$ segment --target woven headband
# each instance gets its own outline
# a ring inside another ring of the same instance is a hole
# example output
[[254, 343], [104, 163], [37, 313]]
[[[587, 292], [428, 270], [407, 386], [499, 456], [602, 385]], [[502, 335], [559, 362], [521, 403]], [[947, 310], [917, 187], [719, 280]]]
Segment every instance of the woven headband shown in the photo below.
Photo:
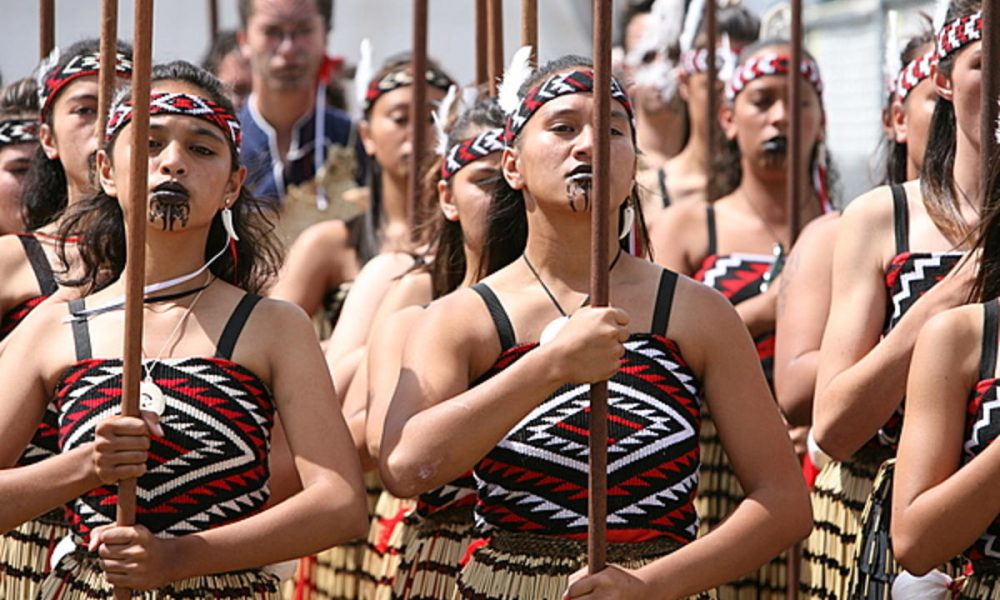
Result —
[[982, 38], [982, 15], [980, 11], [954, 20], [944, 26], [938, 34], [937, 43], [937, 60], [940, 61], [969, 44]]
[[[556, 74], [529, 89], [526, 95], [521, 100], [515, 112], [507, 117], [505, 136], [505, 141], [509, 144], [514, 141], [530, 118], [546, 103], [560, 96], [577, 93], [591, 93], [594, 88], [594, 70], [579, 70]], [[632, 123], [633, 137], [635, 129], [633, 109], [628, 97], [618, 81], [612, 76], [611, 81], [611, 98], [623, 105]]]
[[[381, 96], [398, 88], [409, 86], [413, 84], [413, 77], [410, 67], [391, 71], [379, 79], [373, 79], [369, 84], [362, 108], [364, 113], [368, 113], [373, 105]], [[428, 68], [425, 75], [427, 84], [447, 92], [453, 83], [452, 79], [446, 74], [438, 69]]]
[[441, 166], [441, 175], [444, 180], [449, 180], [464, 167], [478, 159], [503, 150], [505, 145], [503, 140], [504, 134], [504, 128], [494, 128], [481, 133], [473, 138], [467, 139], [450, 147]]
[[[100, 64], [100, 57], [99, 53], [75, 55], [61, 68], [50, 71], [39, 87], [39, 96], [40, 118], [43, 122], [47, 119], [52, 103], [60, 90], [77, 78], [99, 74]], [[132, 62], [130, 58], [121, 52], [116, 52], [116, 74], [121, 77], [130, 78], [132, 73]]]
[[922, 81], [930, 77], [932, 68], [936, 61], [936, 49], [932, 48], [923, 55], [909, 62], [900, 72], [895, 87], [895, 93], [899, 101], [903, 102], [911, 91]]
[[39, 123], [37, 119], [11, 119], [0, 121], [0, 147], [10, 145], [34, 142], [38, 141], [38, 131]]
[[[751, 82], [760, 77], [775, 75], [788, 75], [790, 68], [790, 56], [774, 53], [769, 53], [752, 57], [736, 70], [726, 89], [726, 98], [731, 102]], [[812, 84], [818, 95], [822, 95], [823, 86], [818, 67], [815, 62], [807, 58], [803, 58], [800, 68], [803, 77]]]
[[[698, 48], [684, 51], [681, 55], [680, 60], [680, 65], [682, 70], [690, 75], [706, 73], [708, 70], [708, 62], [709, 50], [706, 48]], [[726, 64], [727, 59], [732, 59], [737, 57], [738, 55], [723, 48], [717, 48], [715, 55], [717, 72], [720, 72]]]
[[[238, 119], [222, 106], [208, 99], [198, 96], [181, 93], [153, 93], [150, 100], [150, 115], [177, 115], [195, 117], [213, 124], [224, 132], [228, 140], [238, 153], [241, 141], [241, 128]], [[110, 142], [133, 118], [133, 103], [130, 99], [119, 102], [110, 113], [106, 129], [106, 141]]]

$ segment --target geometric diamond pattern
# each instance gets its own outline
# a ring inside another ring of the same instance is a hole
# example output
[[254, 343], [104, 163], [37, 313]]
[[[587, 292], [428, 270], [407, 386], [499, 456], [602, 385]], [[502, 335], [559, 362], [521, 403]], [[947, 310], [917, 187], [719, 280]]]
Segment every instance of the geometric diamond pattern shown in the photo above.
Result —
[[[1000, 399], [998, 395], [999, 379], [991, 378], [979, 382], [970, 397], [967, 407], [963, 463], [968, 463], [988, 448], [1000, 435]], [[986, 531], [965, 554], [969, 559], [975, 562], [986, 560], [992, 562], [995, 568], [1000, 567], [1000, 516], [993, 521]]]
[[[228, 360], [216, 358], [179, 358], [161, 360], [153, 369], [152, 378], [166, 396], [166, 409], [160, 420], [165, 436], [152, 438], [146, 473], [139, 479], [137, 493], [137, 522], [162, 537], [173, 537], [224, 525], [258, 512], [268, 499], [268, 455], [275, 410], [268, 389], [252, 372]], [[63, 374], [56, 391], [56, 405], [59, 411], [59, 443], [65, 452], [92, 441], [97, 423], [119, 412], [121, 393], [121, 359], [88, 359], [76, 363]], [[100, 486], [73, 502], [69, 509], [69, 522], [80, 542], [85, 544], [93, 527], [114, 522], [117, 486]]]
[[[608, 383], [609, 405], [608, 476], [608, 540], [617, 543], [668, 537], [685, 544], [696, 537], [698, 521], [693, 504], [698, 485], [700, 412], [699, 385], [672, 340], [648, 334], [634, 334], [628, 339], [621, 368]], [[476, 514], [479, 527], [583, 539], [587, 533], [589, 384], [563, 387], [524, 417], [474, 469], [478, 496]], [[538, 344], [526, 344], [506, 350], [497, 363], [507, 367]]]

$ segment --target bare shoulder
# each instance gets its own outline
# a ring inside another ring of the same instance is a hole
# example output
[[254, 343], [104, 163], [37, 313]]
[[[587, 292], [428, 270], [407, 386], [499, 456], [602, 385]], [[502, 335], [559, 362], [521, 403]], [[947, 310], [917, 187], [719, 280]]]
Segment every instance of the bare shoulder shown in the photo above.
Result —
[[292, 247], [293, 251], [321, 251], [342, 246], [349, 242], [350, 232], [346, 223], [340, 220], [328, 220], [313, 225], [304, 230], [296, 239]]
[[[30, 312], [4, 341], [2, 360], [17, 363], [19, 372], [30, 364], [39, 376], [47, 380], [54, 386], [56, 378], [76, 360], [75, 347], [67, 301], [54, 298], [49, 298]], [[32, 360], [23, 360], [27, 356], [31, 356]]]
[[832, 242], [835, 238], [841, 216], [840, 212], [831, 212], [820, 216], [810, 221], [802, 230], [797, 240], [798, 243], [809, 243]]
[[358, 283], [365, 280], [372, 279], [380, 280], [388, 278], [396, 278], [402, 276], [408, 269], [414, 265], [415, 259], [412, 255], [402, 252], [386, 252], [375, 256], [364, 265], [357, 279]]
[[850, 236], [868, 236], [872, 234], [882, 234], [891, 229], [893, 224], [893, 208], [891, 187], [887, 186], [879, 186], [859, 196], [851, 202], [843, 212], [843, 228]]
[[971, 350], [978, 356], [980, 352], [980, 345], [978, 341], [982, 338], [983, 330], [985, 305], [978, 303], [956, 307], [940, 312], [927, 321], [921, 329], [919, 337], [926, 344], [930, 344], [939, 350], [936, 354], [946, 355], [964, 350]]
[[411, 271], [402, 276], [394, 287], [391, 293], [394, 300], [397, 306], [421, 305], [431, 301], [433, 293], [431, 275], [425, 271], [422, 270], [418, 271]]
[[734, 336], [748, 336], [745, 326], [730, 301], [714, 288], [705, 285], [681, 274], [677, 280], [668, 331], [668, 336], [675, 340], [684, 349], [686, 358], [696, 372], [700, 372], [702, 367], [713, 353], [718, 341], [731, 345]]
[[500, 344], [496, 328], [486, 304], [477, 292], [467, 288], [457, 290], [438, 299], [431, 303], [420, 317], [420, 322], [415, 329], [421, 338], [421, 347], [432, 350], [436, 347], [447, 348], [452, 357], [465, 359], [469, 367], [469, 378], [472, 379], [488, 369], [500, 353]]

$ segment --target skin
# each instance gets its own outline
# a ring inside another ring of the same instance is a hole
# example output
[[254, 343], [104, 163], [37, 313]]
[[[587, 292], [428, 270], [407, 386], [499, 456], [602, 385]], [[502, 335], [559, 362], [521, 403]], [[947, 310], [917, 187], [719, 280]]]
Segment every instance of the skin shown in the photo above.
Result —
[[[916, 302], [887, 336], [882, 337], [887, 297], [884, 275], [895, 253], [891, 193], [885, 186], [862, 195], [845, 210], [834, 254], [832, 303], [820, 353], [813, 418], [815, 439], [825, 452], [837, 460], [846, 460], [877, 432], [903, 399], [912, 352], [920, 327], [938, 312], [966, 303], [975, 273], [975, 261], [965, 261]], [[978, 146], [969, 135], [979, 133], [980, 45], [977, 41], [963, 49], [956, 59], [951, 79], [936, 74], [935, 82], [940, 98], [953, 100], [959, 132], [956, 138], [956, 156], [953, 174], [956, 187], [972, 198], [978, 197], [980, 184]], [[910, 225], [910, 248], [915, 251], [944, 252], [959, 249], [962, 240], [948, 240], [933, 223], [924, 206], [917, 181], [906, 184]], [[963, 218], [972, 227], [978, 226], [978, 209], [963, 201], [959, 206]]]
[[239, 50], [234, 50], [222, 58], [215, 73], [219, 80], [226, 85], [229, 98], [233, 101], [235, 112], [239, 112], [252, 90], [252, 73], [249, 61], [243, 55]]
[[913, 354], [913, 365], [907, 383], [907, 409], [894, 477], [891, 532], [896, 559], [909, 571], [922, 575], [970, 547], [1000, 513], [1000, 489], [994, 484], [1000, 474], [1000, 445], [994, 444], [973, 460], [963, 466], [966, 408], [970, 393], [978, 383], [983, 329], [983, 306], [978, 304], [948, 310], [934, 317], [920, 332]]
[[[787, 78], [783, 76], [762, 76], [750, 82], [731, 105], [724, 106], [721, 111], [723, 130], [728, 139], [737, 141], [743, 176], [736, 191], [714, 202], [719, 255], [737, 252], [770, 255], [777, 240], [789, 249], [790, 226], [786, 200], [787, 172], [784, 160], [773, 161], [762, 151], [762, 144], [777, 135], [788, 135], [790, 113], [787, 98]], [[671, 206], [664, 213], [660, 224], [651, 236], [656, 260], [665, 267], [687, 275], [696, 273], [708, 255], [708, 236], [705, 204], [699, 202]], [[775, 303], [777, 286], [771, 286], [766, 292], [739, 304], [736, 309], [753, 335], [773, 329], [775, 321]], [[821, 139], [824, 119], [820, 100], [811, 86], [803, 85], [805, 101], [802, 107], [802, 137], [811, 146]], [[802, 222], [808, 222], [819, 214], [818, 201], [811, 194], [803, 196], [799, 209]], [[758, 52], [782, 52], [782, 46], [769, 46]], [[807, 165], [803, 165], [803, 180], [808, 182]]]
[[[363, 534], [366, 515], [359, 465], [344, 423], [330, 399], [335, 395], [308, 320], [294, 305], [264, 299], [251, 314], [232, 359], [257, 374], [273, 394], [304, 489], [282, 503], [237, 523], [172, 539], [156, 538], [145, 527], [99, 527], [92, 532], [91, 548], [96, 551], [110, 584], [146, 590], [183, 578], [259, 566], [307, 554]], [[191, 217], [185, 226], [169, 231], [148, 223], [145, 279], [158, 282], [190, 271], [202, 264], [209, 228], [216, 213], [237, 197], [246, 169], [233, 167], [227, 140], [221, 130], [201, 120], [183, 116], [155, 116], [151, 118], [149, 190], [166, 180], [180, 181], [190, 192]], [[148, 413], [144, 418], [110, 417], [98, 425], [94, 442], [29, 467], [0, 470], [0, 486], [7, 501], [0, 512], [0, 529], [5, 530], [100, 486], [144, 473], [150, 432], [160, 427]], [[63, 321], [66, 306], [54, 302], [36, 310], [12, 337], [8, 357], [37, 352], [38, 361], [0, 360], [0, 371], [9, 385], [7, 399], [0, 408], [0, 462], [12, 466], [33, 432], [62, 372], [76, 362], [70, 329]], [[166, 349], [166, 356], [212, 356], [218, 335], [244, 291], [218, 280], [205, 290], [176, 342]], [[122, 143], [97, 157], [101, 184], [111, 196], [128, 197], [131, 187], [129, 179], [130, 145]], [[143, 343], [147, 349], [163, 347], [190, 299], [177, 304], [155, 305], [145, 312]], [[95, 317], [90, 329], [95, 357], [120, 357], [124, 319], [121, 311]], [[159, 82], [153, 91], [205, 92], [185, 82]], [[123, 293], [121, 281], [87, 298], [94, 305]], [[132, 125], [127, 125], [120, 135], [129, 136]], [[277, 534], [295, 530], [295, 536]]]
[[[615, 373], [629, 333], [648, 331], [660, 269], [650, 262], [624, 255], [609, 277], [615, 307], [578, 309], [555, 340], [534, 350], [493, 378], [471, 389], [468, 384], [492, 365], [501, 351], [496, 332], [483, 301], [472, 291], [462, 290], [440, 299], [428, 308], [407, 342], [400, 379], [387, 416], [379, 469], [390, 492], [409, 497], [445, 483], [473, 467], [514, 425], [564, 383], [593, 383]], [[717, 531], [644, 568], [631, 571], [612, 567], [595, 576], [583, 576], [570, 587], [569, 596], [654, 598], [681, 598], [747, 572], [809, 531], [809, 505], [790, 445], [759, 368], [748, 334], [730, 305], [717, 293], [682, 277], [677, 286], [672, 313], [686, 317], [672, 319], [666, 334], [680, 344], [691, 367], [703, 383], [704, 396], [720, 414], [722, 443], [737, 458], [736, 470], [750, 498]], [[562, 306], [578, 306], [588, 287], [590, 214], [571, 211], [566, 194], [566, 179], [576, 166], [590, 163], [593, 151], [592, 96], [574, 93], [549, 101], [528, 121], [515, 147], [504, 151], [502, 166], [507, 183], [525, 193], [529, 235], [525, 252]], [[557, 311], [520, 259], [485, 279], [510, 314], [518, 342], [535, 340]], [[613, 105], [611, 141], [611, 191], [613, 202], [608, 216], [614, 224], [617, 207], [633, 183], [636, 156], [622, 107]], [[788, 519], [776, 528], [771, 516], [777, 513]], [[711, 321], [711, 329], [696, 326]]]
[[23, 223], [21, 215], [21, 198], [25, 177], [29, 168], [32, 156], [37, 146], [33, 143], [24, 143], [4, 146], [0, 147], [0, 235], [23, 231]]

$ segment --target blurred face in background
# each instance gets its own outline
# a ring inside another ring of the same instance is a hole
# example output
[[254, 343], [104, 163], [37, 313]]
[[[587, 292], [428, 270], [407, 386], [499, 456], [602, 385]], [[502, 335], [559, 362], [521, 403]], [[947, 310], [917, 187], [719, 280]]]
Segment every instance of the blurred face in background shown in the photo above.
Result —
[[36, 143], [23, 143], [0, 146], [0, 235], [15, 233], [23, 231], [22, 208], [22, 196], [24, 181], [37, 145]]
[[278, 91], [312, 89], [326, 50], [326, 25], [313, 0], [254, 0], [252, 13], [247, 21], [246, 30], [239, 34], [242, 53], [250, 62], [254, 78], [266, 88]]

